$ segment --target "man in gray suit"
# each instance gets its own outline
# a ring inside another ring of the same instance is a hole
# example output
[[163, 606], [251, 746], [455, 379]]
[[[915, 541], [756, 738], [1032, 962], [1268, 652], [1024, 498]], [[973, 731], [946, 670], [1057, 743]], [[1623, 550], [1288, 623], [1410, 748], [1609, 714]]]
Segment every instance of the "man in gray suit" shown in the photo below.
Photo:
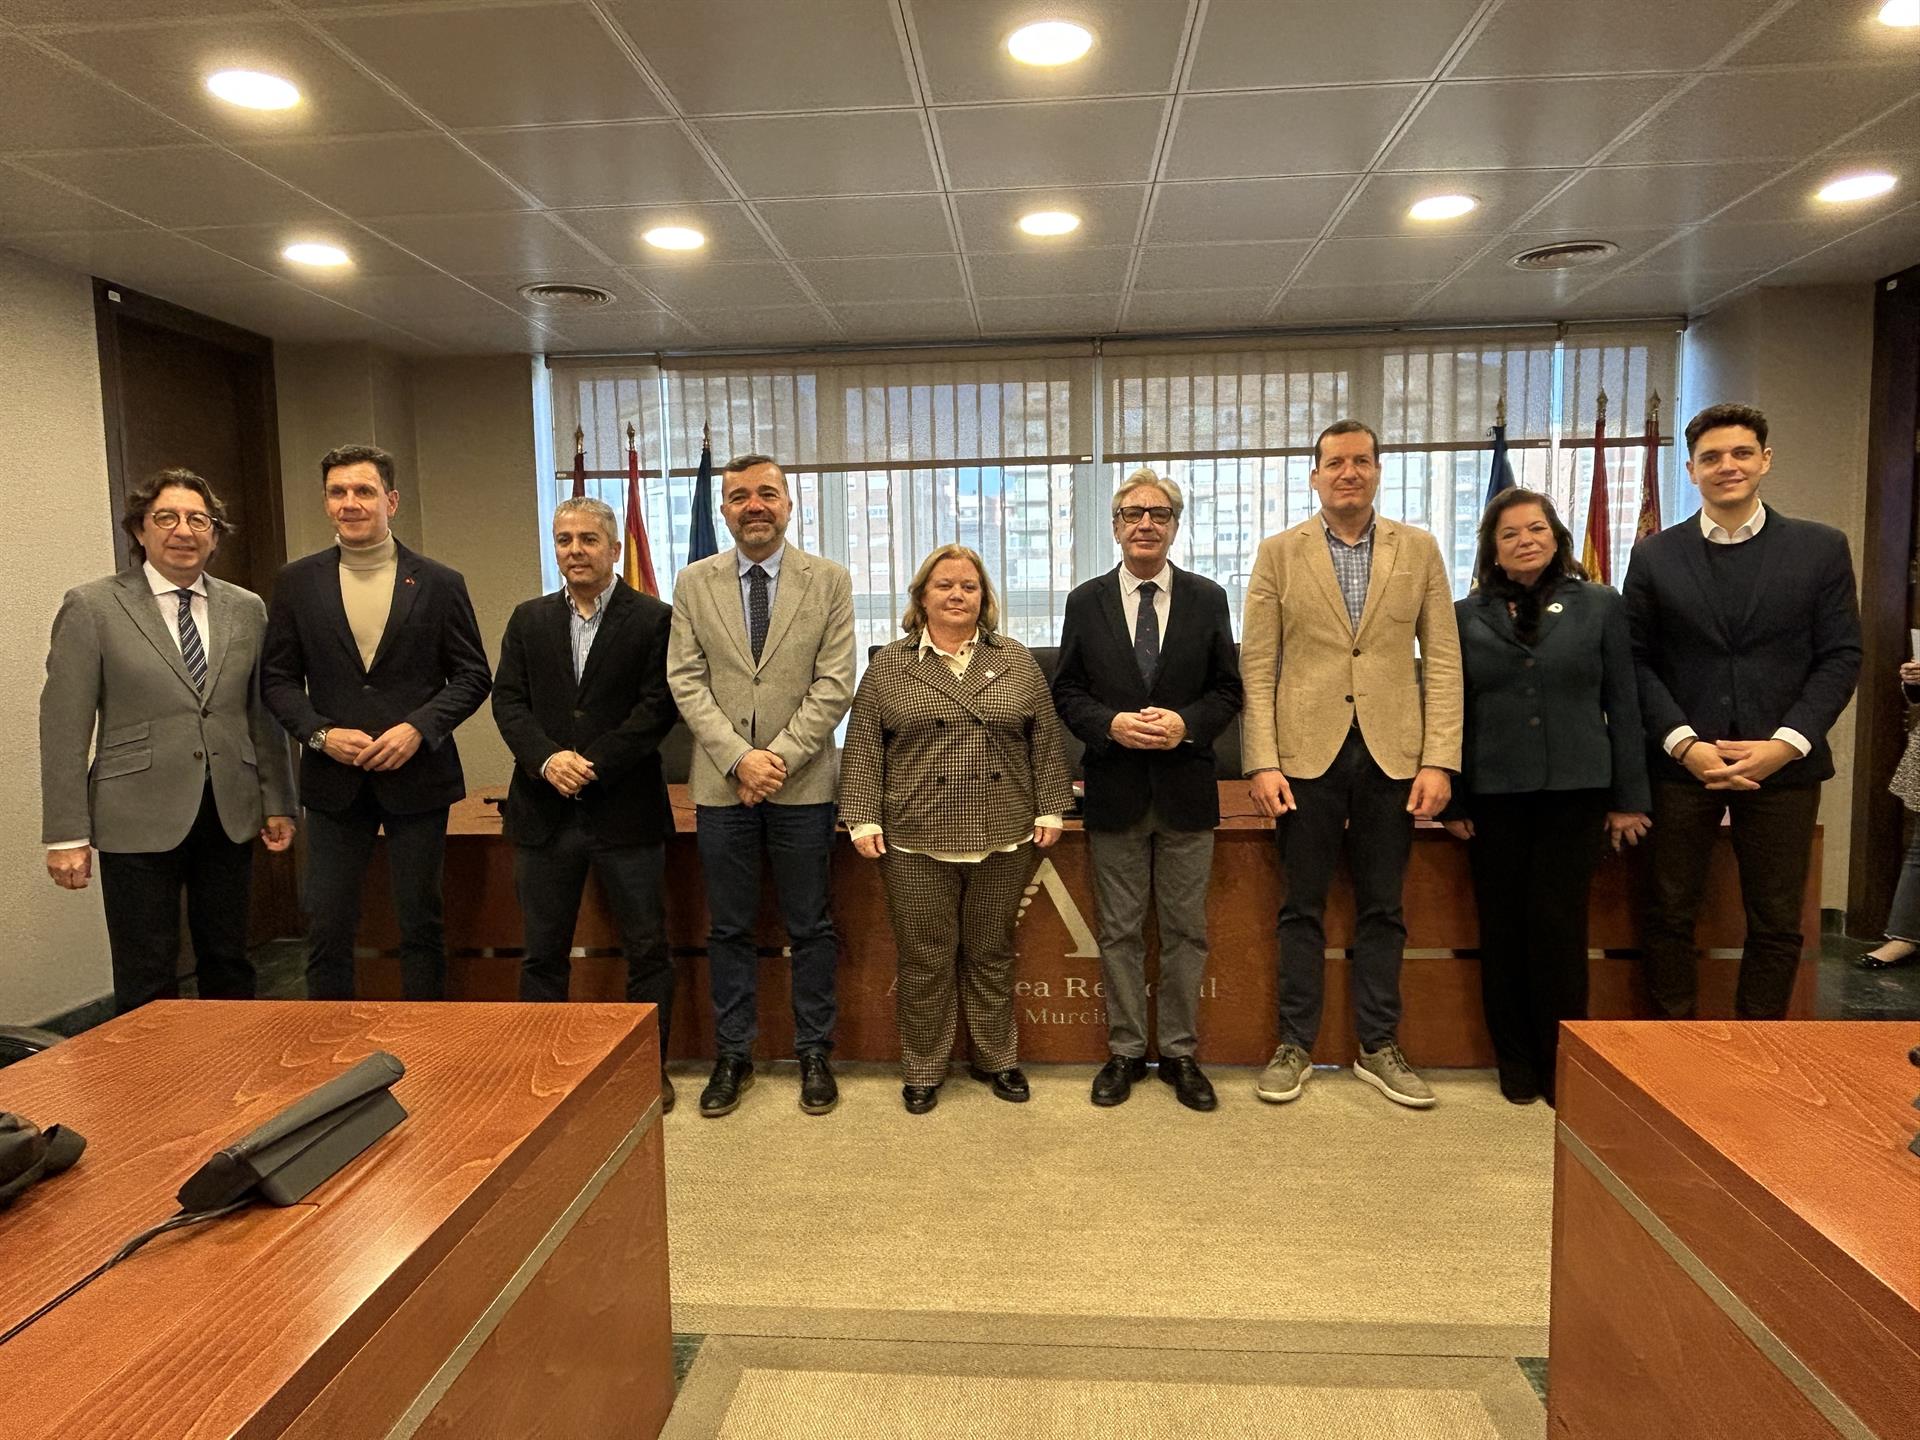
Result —
[[224, 508], [205, 480], [189, 470], [163, 470], [130, 492], [121, 523], [132, 541], [134, 567], [68, 591], [55, 620], [40, 710], [43, 821], [48, 873], [63, 888], [83, 890], [92, 878], [92, 850], [98, 849], [118, 1013], [178, 992], [179, 909], [183, 888], [202, 998], [251, 998], [255, 981], [246, 946], [253, 837], [279, 852], [292, 844], [294, 799], [288, 747], [261, 698], [256, 667], [267, 614], [259, 596], [204, 573], [227, 525]]
[[730, 1114], [753, 1079], [752, 1051], [757, 1031], [757, 934], [762, 854], [768, 859], [790, 945], [796, 1052], [801, 1062], [801, 1109], [823, 1115], [837, 1104], [837, 1087], [827, 1059], [833, 1036], [838, 941], [828, 907], [828, 880], [836, 814], [837, 756], [834, 731], [850, 705], [854, 667], [851, 580], [845, 568], [785, 543], [792, 504], [784, 472], [772, 458], [755, 454], [735, 458], [724, 469], [721, 510], [737, 546], [684, 568], [676, 579], [668, 659], [669, 688], [696, 742], [689, 773], [711, 924], [707, 951], [719, 1057], [699, 1103], [702, 1116]]

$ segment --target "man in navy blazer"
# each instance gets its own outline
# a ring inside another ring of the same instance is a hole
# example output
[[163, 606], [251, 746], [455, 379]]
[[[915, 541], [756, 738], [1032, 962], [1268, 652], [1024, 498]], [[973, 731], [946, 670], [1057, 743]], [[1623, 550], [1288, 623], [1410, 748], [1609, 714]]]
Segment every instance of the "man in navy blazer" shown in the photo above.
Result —
[[[627, 966], [626, 999], [657, 1006], [661, 1057], [666, 1055], [674, 987], [664, 912], [664, 843], [675, 828], [658, 748], [678, 717], [665, 672], [672, 608], [630, 587], [616, 575], [622, 549], [613, 509], [597, 499], [570, 498], [556, 506], [551, 535], [564, 586], [518, 606], [507, 624], [492, 693], [493, 716], [516, 761], [503, 818], [505, 835], [515, 846], [515, 880], [525, 933], [520, 999], [562, 1002], [568, 998], [574, 930], [588, 871], [596, 873], [613, 912]], [[663, 1101], [672, 1109], [673, 1089], [663, 1077]]]
[[1160, 942], [1158, 1073], [1183, 1105], [1202, 1112], [1215, 1109], [1217, 1097], [1195, 1060], [1198, 998], [1208, 953], [1206, 911], [1218, 801], [1213, 742], [1240, 711], [1242, 692], [1226, 594], [1214, 581], [1173, 567], [1166, 558], [1177, 533], [1184, 500], [1178, 484], [1144, 468], [1128, 476], [1112, 499], [1113, 529], [1123, 557], [1117, 569], [1078, 586], [1067, 599], [1054, 698], [1063, 721], [1085, 743], [1083, 812], [1093, 866], [1109, 1024], [1110, 1059], [1093, 1081], [1092, 1102], [1100, 1107], [1121, 1104], [1146, 1071], [1147, 1023], [1144, 929], [1149, 901], [1157, 902]]
[[1853, 693], [1863, 656], [1855, 584], [1846, 538], [1832, 527], [1789, 517], [1761, 503], [1758, 492], [1772, 460], [1766, 416], [1752, 407], [1724, 403], [1699, 412], [1687, 425], [1688, 475], [1702, 495], [1699, 515], [1636, 545], [1624, 587], [1653, 779], [1652, 877], [1645, 931], [1648, 984], [1657, 1012], [1676, 1019], [1695, 1014], [1698, 961], [1692, 938], [1714, 836], [1729, 811], [1748, 927], [1735, 1000], [1740, 1018], [1780, 1018], [1786, 1012], [1802, 947], [1800, 912], [1822, 782], [1835, 773], [1827, 734]]
[[354, 948], [364, 876], [377, 835], [385, 831], [407, 999], [442, 999], [445, 968], [441, 879], [448, 810], [466, 791], [453, 731], [484, 702], [492, 681], [463, 576], [400, 545], [389, 529], [400, 499], [391, 455], [370, 445], [336, 448], [321, 459], [324, 503], [338, 543], [283, 567], [276, 585], [263, 648], [262, 686], [269, 708], [304, 749], [300, 779], [309, 837], [305, 899], [310, 918], [307, 992], [314, 999], [349, 999], [354, 995]]

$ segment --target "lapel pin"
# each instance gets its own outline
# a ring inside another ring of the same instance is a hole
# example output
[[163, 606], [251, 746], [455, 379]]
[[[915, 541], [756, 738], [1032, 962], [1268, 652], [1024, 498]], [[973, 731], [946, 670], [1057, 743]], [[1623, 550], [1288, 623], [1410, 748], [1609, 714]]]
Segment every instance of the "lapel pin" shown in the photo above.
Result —
[[410, 586], [415, 585], [415, 580], [413, 576], [404, 577], [403, 583]]
[[1565, 606], [1560, 602], [1555, 602], [1547, 606], [1549, 613], [1558, 614], [1563, 612]]

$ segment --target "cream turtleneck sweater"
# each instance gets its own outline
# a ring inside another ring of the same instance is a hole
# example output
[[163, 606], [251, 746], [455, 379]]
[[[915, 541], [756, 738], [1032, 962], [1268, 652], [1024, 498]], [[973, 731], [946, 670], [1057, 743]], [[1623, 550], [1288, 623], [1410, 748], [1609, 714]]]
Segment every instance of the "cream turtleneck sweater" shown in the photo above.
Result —
[[339, 545], [341, 594], [347, 618], [364, 666], [370, 670], [390, 614], [397, 571], [396, 540], [389, 534], [379, 542], [365, 547], [350, 547], [342, 541]]

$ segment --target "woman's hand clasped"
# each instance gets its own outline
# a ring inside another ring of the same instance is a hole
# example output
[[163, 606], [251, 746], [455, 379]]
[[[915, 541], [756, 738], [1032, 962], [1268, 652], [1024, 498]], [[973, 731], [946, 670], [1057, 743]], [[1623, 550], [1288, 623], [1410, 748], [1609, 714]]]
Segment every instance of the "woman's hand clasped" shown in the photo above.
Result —
[[873, 833], [852, 838], [852, 842], [858, 854], [867, 859], [876, 859], [885, 853], [883, 833]]
[[1061, 828], [1046, 826], [1036, 826], [1033, 835], [1033, 841], [1036, 847], [1043, 849], [1051, 847], [1060, 837], [1062, 833]]
[[1651, 828], [1651, 820], [1647, 814], [1635, 812], [1608, 812], [1605, 822], [1606, 830], [1613, 850], [1618, 852], [1625, 846], [1635, 845]]

